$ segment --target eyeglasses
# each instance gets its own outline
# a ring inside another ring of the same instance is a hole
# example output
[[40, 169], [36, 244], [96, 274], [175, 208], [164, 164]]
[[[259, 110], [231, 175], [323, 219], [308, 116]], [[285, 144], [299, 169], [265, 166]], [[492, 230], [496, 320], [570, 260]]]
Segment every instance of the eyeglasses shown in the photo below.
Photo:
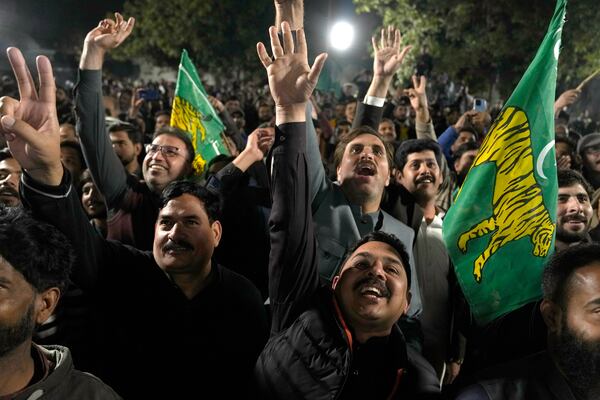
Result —
[[14, 171], [6, 169], [2, 169], [1, 171], [0, 169], [0, 181], [3, 181], [13, 174], [19, 175], [19, 177], [22, 173], [22, 171]]
[[172, 146], [167, 145], [148, 144], [146, 147], [146, 152], [150, 157], [159, 151], [163, 154], [162, 155], [168, 158], [172, 158], [180, 155], [183, 156], [180, 152], [179, 148]]

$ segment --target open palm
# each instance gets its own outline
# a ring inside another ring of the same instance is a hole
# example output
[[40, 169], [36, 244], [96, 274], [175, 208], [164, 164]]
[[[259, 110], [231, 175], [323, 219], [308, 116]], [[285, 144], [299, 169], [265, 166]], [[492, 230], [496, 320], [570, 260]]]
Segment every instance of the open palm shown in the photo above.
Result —
[[115, 12], [115, 20], [107, 19], [100, 21], [99, 25], [93, 29], [86, 35], [85, 42], [86, 45], [95, 47], [106, 51], [118, 47], [129, 35], [132, 31], [135, 23], [135, 18], [129, 18], [126, 22], [121, 14]]
[[402, 47], [401, 44], [402, 40], [400, 32], [398, 29], [389, 26], [386, 31], [385, 28], [381, 30], [381, 34], [380, 43], [378, 44], [375, 37], [372, 38], [372, 43], [374, 50], [374, 62], [373, 66], [374, 76], [381, 76], [390, 77], [394, 75], [402, 63], [403, 59], [411, 48], [411, 46]]

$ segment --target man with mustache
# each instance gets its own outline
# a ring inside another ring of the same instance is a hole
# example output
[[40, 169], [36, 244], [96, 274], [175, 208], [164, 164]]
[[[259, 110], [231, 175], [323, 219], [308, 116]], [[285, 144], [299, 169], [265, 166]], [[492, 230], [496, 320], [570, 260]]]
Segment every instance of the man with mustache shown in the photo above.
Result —
[[17, 160], [13, 157], [8, 148], [0, 149], [0, 204], [3, 204], [7, 206], [14, 207], [19, 206], [21, 203], [18, 193], [19, 187], [19, 180], [21, 173], [21, 167]]
[[543, 297], [540, 308], [544, 321], [548, 328], [547, 339], [547, 350], [486, 372], [488, 378], [466, 389], [458, 395], [457, 400], [595, 400], [600, 398], [600, 315], [600, 244], [578, 244], [555, 253], [545, 268], [542, 281]]
[[449, 384], [458, 376], [464, 355], [464, 339], [456, 332], [451, 332], [451, 327], [459, 325], [452, 321], [456, 313], [455, 306], [461, 303], [454, 298], [458, 296], [456, 282], [451, 262], [442, 238], [442, 214], [436, 205], [436, 197], [444, 179], [440, 168], [444, 155], [438, 143], [430, 139], [410, 139], [401, 143], [395, 154], [395, 163], [396, 171], [393, 184], [389, 186], [387, 200], [383, 207], [399, 219], [410, 224], [416, 234], [413, 250], [423, 306], [420, 320], [423, 333], [423, 354], [434, 367], [439, 377]]
[[184, 181], [172, 182], [163, 190], [158, 204], [159, 216], [155, 223], [153, 249], [145, 252], [117, 242], [104, 240], [89, 223], [76, 192], [71, 186], [71, 177], [60, 161], [60, 139], [55, 107], [55, 85], [50, 61], [42, 55], [37, 60], [41, 88], [37, 94], [25, 61], [19, 49], [9, 47], [8, 55], [19, 85], [20, 100], [3, 96], [0, 106], [1, 130], [12, 153], [24, 169], [20, 190], [24, 202], [40, 218], [59, 228], [73, 244], [78, 262], [72, 274], [72, 281], [92, 298], [92, 316], [98, 320], [88, 339], [96, 364], [93, 370], [125, 398], [193, 398], [200, 393], [217, 393], [224, 398], [248, 398], [254, 364], [265, 343], [268, 329], [266, 312], [259, 292], [248, 280], [212, 261], [212, 255], [221, 237], [218, 196], [196, 183]]
[[105, 196], [109, 213], [107, 237], [144, 250], [151, 250], [153, 241], [153, 226], [158, 214], [158, 205], [161, 192], [169, 183], [191, 174], [195, 150], [187, 133], [173, 127], [165, 126], [157, 129], [153, 135], [151, 144], [147, 146], [146, 155], [142, 163], [143, 182], [126, 170], [115, 152], [111, 138], [106, 132], [105, 115], [102, 99], [102, 69], [105, 53], [117, 47], [131, 34], [135, 23], [134, 19], [125, 20], [120, 14], [116, 13], [115, 20], [106, 19], [88, 33], [85, 39], [79, 67], [79, 80], [75, 90], [75, 107], [81, 144], [91, 173], [99, 189]]
[[558, 181], [558, 199], [557, 212], [556, 235], [555, 246], [557, 250], [562, 250], [577, 243], [592, 241], [588, 232], [593, 212], [590, 199], [593, 191], [590, 185], [581, 174], [573, 170], [565, 170], [559, 169], [557, 173]]
[[[271, 239], [269, 270], [269, 296], [273, 309], [271, 337], [255, 366], [261, 399], [386, 399], [418, 398], [439, 394], [439, 389], [434, 372], [425, 360], [407, 345], [396, 322], [409, 308], [411, 277], [409, 258], [404, 246], [395, 236], [379, 231], [371, 232], [357, 241], [342, 259], [342, 265], [331, 284], [323, 284], [319, 277], [317, 241], [311, 207], [310, 178], [306, 131], [307, 120], [305, 108], [325, 61], [326, 54], [318, 55], [311, 69], [308, 64], [306, 41], [303, 29], [296, 30], [297, 46], [293, 41], [289, 23], [282, 22], [283, 41], [280, 45], [275, 26], [269, 29], [273, 56], [269, 56], [262, 42], [257, 45], [259, 57], [268, 74], [270, 90], [276, 106], [276, 131], [272, 162], [272, 182], [273, 204], [269, 222]], [[374, 141], [350, 144], [350, 154], [358, 160], [359, 169], [368, 161], [377, 166], [384, 161], [374, 162], [373, 157], [386, 159], [384, 147], [373, 134]], [[363, 159], [358, 158], [358, 154], [368, 154]]]

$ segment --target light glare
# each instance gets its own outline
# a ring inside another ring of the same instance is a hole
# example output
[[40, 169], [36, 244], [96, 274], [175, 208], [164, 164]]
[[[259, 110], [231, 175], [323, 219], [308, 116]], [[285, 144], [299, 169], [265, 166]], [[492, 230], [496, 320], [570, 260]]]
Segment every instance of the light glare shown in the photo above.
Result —
[[330, 34], [330, 41], [333, 48], [339, 50], [344, 50], [348, 49], [351, 45], [354, 38], [354, 29], [349, 23], [345, 22], [337, 22], [332, 28]]

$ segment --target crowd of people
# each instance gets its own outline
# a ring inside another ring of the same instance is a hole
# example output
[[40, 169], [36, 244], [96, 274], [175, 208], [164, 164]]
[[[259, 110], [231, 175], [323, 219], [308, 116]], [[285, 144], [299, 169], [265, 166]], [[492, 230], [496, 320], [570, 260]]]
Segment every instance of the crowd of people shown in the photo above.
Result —
[[230, 153], [210, 159], [202, 176], [193, 175], [194, 146], [189, 134], [169, 125], [175, 86], [173, 82], [142, 83], [138, 88], [102, 75], [105, 56], [135, 34], [135, 19], [119, 15], [102, 21], [85, 36], [74, 93], [56, 86], [49, 59], [40, 55], [36, 61], [39, 79], [37, 90], [20, 49], [7, 49], [15, 79], [4, 79], [0, 115], [0, 398], [120, 398], [395, 399], [600, 399], [600, 136], [593, 121], [569, 116], [569, 107], [576, 102], [582, 90], [568, 89], [555, 100], [555, 143], [558, 184], [555, 250], [542, 275], [543, 297], [482, 327], [474, 321], [442, 237], [445, 217], [502, 105], [479, 109], [466, 88], [456, 89], [446, 76], [414, 75], [408, 88], [393, 88], [393, 80], [411, 47], [404, 44], [398, 28], [386, 27], [373, 41], [373, 69], [358, 92], [349, 84], [341, 97], [314, 89], [328, 55], [319, 54], [312, 65], [308, 64], [302, 0], [275, 0], [276, 22], [269, 30], [270, 49], [260, 42], [256, 49], [267, 79], [208, 86], [209, 100], [224, 123], [223, 139]]

